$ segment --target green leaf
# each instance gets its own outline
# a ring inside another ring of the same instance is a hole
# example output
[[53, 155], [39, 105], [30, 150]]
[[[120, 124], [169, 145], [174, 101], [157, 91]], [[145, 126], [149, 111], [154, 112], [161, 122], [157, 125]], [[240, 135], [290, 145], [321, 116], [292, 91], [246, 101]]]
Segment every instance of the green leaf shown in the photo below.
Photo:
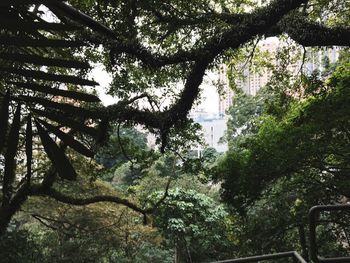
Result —
[[52, 81], [55, 81], [65, 83], [70, 83], [80, 85], [94, 86], [99, 85], [97, 82], [89, 80], [84, 79], [76, 76], [48, 73], [36, 70], [31, 70], [19, 69], [4, 67], [0, 67], [0, 71], [23, 76], [26, 77], [37, 79]]
[[4, 200], [8, 201], [10, 199], [11, 191], [11, 185], [13, 181], [15, 174], [15, 164], [16, 166], [15, 158], [17, 150], [19, 140], [20, 122], [21, 106], [22, 105], [18, 104], [13, 119], [11, 127], [8, 138], [7, 151], [6, 149], [5, 160], [5, 168], [3, 182], [3, 188]]
[[38, 110], [34, 109], [31, 111], [37, 114], [37, 115], [45, 117], [58, 123], [76, 130], [90, 135], [96, 138], [100, 138], [101, 134], [99, 130], [87, 126], [77, 121], [70, 118], [65, 117], [64, 114], [58, 112], [46, 111]]
[[59, 147], [57, 145], [51, 138], [46, 130], [40, 125], [38, 121], [35, 121], [36, 126], [42, 143], [46, 153], [53, 164], [60, 177], [64, 179], [71, 180], [75, 180], [77, 176], [77, 175], [73, 167], [66, 156], [63, 150]]
[[53, 133], [59, 137], [63, 142], [78, 152], [88, 157], [91, 157], [91, 159], [94, 155], [95, 154], [81, 143], [79, 141], [75, 140], [73, 136], [68, 135], [67, 133], [63, 132], [58, 128], [42, 120], [39, 120], [41, 124], [43, 124], [47, 130]]
[[27, 83], [17, 82], [10, 82], [12, 81], [6, 83], [11, 84], [12, 84], [18, 87], [31, 90], [50, 94], [58, 96], [61, 96], [87, 102], [100, 102], [99, 98], [93, 95], [75, 91], [71, 91], [58, 89], [51, 88], [51, 87], [34, 83], [26, 82]]

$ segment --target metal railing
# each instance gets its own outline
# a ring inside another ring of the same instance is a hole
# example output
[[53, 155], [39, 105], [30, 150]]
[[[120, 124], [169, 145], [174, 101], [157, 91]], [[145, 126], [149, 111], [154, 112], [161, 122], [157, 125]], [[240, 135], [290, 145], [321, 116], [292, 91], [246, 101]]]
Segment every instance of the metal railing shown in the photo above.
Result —
[[217, 263], [237, 263], [252, 262], [256, 262], [268, 260], [286, 258], [292, 258], [294, 263], [308, 263], [295, 251], [290, 251], [288, 252], [283, 252], [279, 253], [271, 254], [256, 256], [247, 257], [243, 258], [233, 259], [221, 261], [214, 262]]
[[348, 263], [350, 262], [350, 257], [325, 258], [318, 256], [317, 243], [316, 238], [317, 216], [320, 212], [325, 211], [341, 211], [350, 210], [350, 205], [346, 204], [347, 205], [319, 205], [312, 207], [309, 211], [309, 218], [310, 240], [310, 255], [312, 260], [316, 263], [330, 262], [335, 263], [347, 262]]
[[[309, 218], [310, 240], [310, 255], [313, 262], [318, 263], [328, 262], [329, 263], [343, 263], [345, 262], [350, 263], [350, 257], [325, 258], [318, 256], [317, 244], [316, 237], [317, 217], [320, 212], [327, 211], [341, 211], [350, 210], [350, 203], [345, 205], [319, 205], [312, 207], [309, 211]], [[276, 259], [287, 258], [292, 258], [294, 263], [307, 263], [307, 261], [303, 258], [295, 251], [291, 251], [285, 252], [263, 255], [234, 259], [218, 261], [214, 263], [236, 263], [253, 262], [257, 262]]]

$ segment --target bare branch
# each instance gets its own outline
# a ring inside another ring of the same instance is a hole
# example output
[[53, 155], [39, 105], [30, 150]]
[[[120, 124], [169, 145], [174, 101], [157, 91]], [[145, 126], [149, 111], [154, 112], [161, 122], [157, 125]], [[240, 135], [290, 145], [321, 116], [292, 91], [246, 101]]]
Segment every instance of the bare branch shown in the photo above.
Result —
[[53, 225], [46, 223], [45, 220], [47, 221], [51, 221], [53, 219], [50, 219], [50, 220], [37, 214], [32, 214], [32, 217], [39, 221], [40, 223], [46, 227], [51, 229], [54, 230], [58, 230], [58, 228], [53, 226]]
[[302, 57], [301, 64], [297, 73], [296, 72], [296, 76], [299, 76], [300, 74], [300, 79], [302, 79], [304, 66], [305, 64], [307, 52], [306, 48], [303, 45], [302, 49], [303, 47], [303, 53]]

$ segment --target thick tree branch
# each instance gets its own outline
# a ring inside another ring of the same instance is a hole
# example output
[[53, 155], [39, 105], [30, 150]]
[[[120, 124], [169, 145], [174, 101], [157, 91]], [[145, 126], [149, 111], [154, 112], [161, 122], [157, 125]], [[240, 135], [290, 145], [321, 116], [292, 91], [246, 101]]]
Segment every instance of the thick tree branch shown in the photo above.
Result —
[[[204, 47], [187, 51], [180, 50], [178, 53], [166, 56], [159, 56], [154, 54], [149, 50], [137, 43], [130, 45], [122, 44], [117, 44], [112, 50], [112, 54], [126, 53], [139, 59], [148, 66], [153, 67], [161, 67], [166, 65], [190, 61], [195, 61], [190, 72], [187, 77], [185, 87], [179, 98], [167, 111], [154, 114], [148, 111], [142, 111], [134, 110], [129, 113], [127, 117], [134, 121], [141, 120], [141, 124], [145, 124], [154, 128], [159, 128], [164, 136], [161, 136], [166, 139], [165, 135], [171, 126], [179, 123], [179, 121], [184, 119], [191, 108], [194, 101], [197, 97], [199, 92], [199, 87], [202, 82], [205, 71], [210, 63], [220, 54], [224, 51], [230, 48], [237, 48], [259, 34], [266, 31], [276, 24], [289, 12], [300, 6], [306, 0], [284, 0], [282, 1], [274, 1], [269, 6], [258, 9], [251, 14], [246, 14], [238, 28], [234, 25], [231, 29], [218, 36], [213, 36]], [[120, 119], [121, 115], [120, 108], [114, 106], [108, 107], [109, 115]]]
[[199, 87], [202, 83], [205, 72], [209, 64], [215, 58], [211, 56], [208, 56], [195, 63], [190, 73], [188, 74], [184, 89], [180, 95], [180, 97], [177, 101], [169, 110], [169, 111], [164, 113], [165, 117], [165, 123], [162, 124], [165, 129], [169, 129], [171, 125], [178, 123], [180, 120], [184, 120], [190, 110], [194, 101], [198, 97], [199, 91]]
[[[190, 72], [187, 77], [185, 87], [176, 103], [171, 106], [168, 111], [162, 112], [155, 115], [148, 111], [139, 111], [135, 110], [127, 116], [134, 121], [137, 119], [142, 120], [142, 125], [147, 121], [148, 126], [161, 129], [162, 133], [165, 134], [172, 125], [176, 125], [179, 121], [184, 119], [191, 108], [194, 101], [197, 97], [199, 92], [199, 87], [202, 82], [205, 71], [210, 63], [214, 60], [217, 55], [230, 48], [237, 48], [241, 45], [262, 32], [266, 31], [280, 20], [284, 15], [302, 4], [304, 0], [286, 0], [282, 1], [274, 1], [270, 6], [259, 9], [252, 14], [247, 14], [241, 25], [240, 31], [235, 28], [227, 31], [220, 36], [215, 36], [202, 48], [185, 52], [186, 51], [180, 51], [174, 55], [161, 57], [153, 54], [148, 50], [142, 47], [138, 44], [134, 44], [138, 47], [132, 46], [124, 46], [123, 52], [133, 55], [138, 58], [149, 66], [162, 66], [168, 64], [183, 62], [187, 60], [193, 60], [195, 61]], [[115, 106], [108, 107], [109, 115], [120, 119], [121, 115], [120, 108]]]
[[140, 123], [148, 127], [160, 130], [161, 134], [166, 135], [171, 127], [178, 124], [180, 121], [185, 119], [192, 106], [193, 102], [197, 98], [199, 91], [199, 87], [202, 82], [205, 71], [209, 64], [214, 58], [207, 56], [193, 65], [192, 69], [188, 75], [184, 88], [179, 98], [168, 110], [161, 112], [152, 112], [147, 109], [143, 110], [136, 109], [130, 106], [125, 106], [119, 103], [103, 108], [98, 109], [94, 111], [93, 115], [98, 116], [103, 119], [107, 119], [111, 121], [128, 121]]
[[12, 198], [8, 204], [0, 207], [0, 236], [5, 232], [8, 225], [11, 219], [14, 215], [19, 210], [23, 203], [27, 200], [28, 196], [28, 186], [27, 184], [23, 184]]
[[278, 23], [272, 27], [267, 31], [264, 34], [266, 37], [277, 36], [285, 33], [296, 42], [301, 45], [305, 47], [318, 46], [350, 46], [350, 27], [330, 27], [323, 25], [319, 23], [309, 21], [305, 16], [299, 13], [294, 13], [287, 16]]
[[99, 195], [91, 197], [79, 198], [66, 195], [52, 188], [48, 189], [44, 189], [40, 187], [32, 187], [31, 192], [30, 190], [30, 195], [35, 196], [45, 196], [50, 197], [60, 202], [73, 205], [80, 206], [102, 202], [109, 202], [118, 204], [123, 205], [133, 210], [142, 214], [146, 214], [146, 211], [135, 204], [127, 200], [116, 196], [108, 195]]
[[[207, 56], [214, 58], [222, 52], [230, 48], [236, 48], [245, 43], [257, 35], [265, 32], [271, 27], [276, 24], [289, 12], [297, 8], [307, 1], [305, 0], [275, 0], [268, 7], [259, 8], [254, 12], [250, 14], [239, 15], [238, 19], [235, 14], [232, 14], [232, 20], [235, 21], [232, 25], [231, 29], [227, 30], [221, 34], [213, 36], [212, 38], [208, 40], [204, 46], [193, 48], [189, 50], [179, 50], [177, 53], [168, 55], [159, 55], [154, 53], [149, 49], [143, 46], [135, 40], [133, 43], [112, 43], [111, 55], [114, 57], [121, 53], [124, 53], [133, 56], [141, 61], [147, 66], [156, 68], [168, 65], [190, 61], [197, 61]], [[240, 20], [239, 26], [236, 23], [236, 19]]]
[[[154, 114], [148, 111], [143, 111], [133, 110], [131, 115], [127, 114], [132, 120], [136, 121], [141, 120], [141, 123], [154, 128], [159, 128], [166, 133], [168, 128], [176, 124], [186, 116], [199, 92], [199, 86], [201, 83], [207, 67], [214, 59], [218, 55], [230, 48], [237, 48], [257, 35], [267, 34], [274, 31], [274, 35], [278, 35], [284, 32], [288, 33], [291, 37], [301, 44], [306, 45], [350, 45], [349, 41], [350, 35], [348, 29], [338, 28], [334, 28], [330, 29], [315, 23], [310, 23], [296, 15], [285, 17], [286, 14], [302, 5], [307, 0], [285, 0], [283, 1], [274, 1], [269, 6], [258, 9], [250, 14], [244, 14], [239, 17], [240, 22], [239, 25], [232, 25], [231, 29], [226, 31], [220, 35], [213, 36], [204, 46], [187, 51], [181, 50], [174, 54], [166, 55], [157, 55], [153, 53], [148, 49], [136, 42], [132, 44], [116, 44], [112, 49], [112, 54], [126, 53], [139, 59], [146, 65], [152, 67], [161, 67], [167, 65], [190, 61], [194, 62], [192, 69], [188, 76], [184, 89], [176, 103], [171, 106], [166, 112], [161, 112]], [[116, 112], [116, 107], [113, 106], [108, 109], [112, 116], [116, 118], [120, 118], [122, 114]], [[234, 22], [238, 18], [232, 15]]]
[[[231, 16], [232, 28], [220, 34], [213, 36], [204, 46], [187, 50], [179, 50], [176, 54], [162, 55], [156, 54], [139, 43], [136, 40], [130, 43], [111, 42], [112, 47], [111, 52], [112, 56], [116, 56], [121, 53], [130, 55], [140, 60], [147, 66], [156, 68], [169, 65], [191, 61], [193, 62], [184, 87], [179, 99], [167, 110], [163, 112], [151, 112], [148, 110], [140, 110], [126, 105], [116, 104], [103, 109], [99, 109], [94, 113], [92, 117], [100, 116], [103, 119], [111, 120], [136, 122], [160, 130], [163, 135], [167, 133], [170, 127], [177, 124], [184, 119], [191, 108], [194, 101], [198, 96], [199, 88], [208, 65], [220, 54], [224, 51], [230, 48], [236, 48], [258, 35], [265, 32], [280, 21], [286, 14], [302, 5], [307, 0], [276, 0], [266, 7], [256, 9], [254, 12], [241, 15], [229, 14], [224, 15], [227, 22]], [[70, 7], [64, 7], [66, 13], [77, 14], [82, 23], [103, 34], [111, 40], [115, 36], [101, 24], [91, 24], [92, 21], [87, 16], [83, 16]], [[238, 18], [239, 25], [236, 24]]]
[[134, 43], [113, 43], [110, 52], [112, 63], [118, 55], [124, 53], [134, 57], [138, 59], [143, 62], [143, 64], [149, 67], [154, 68], [159, 68], [168, 65], [172, 65], [185, 62], [191, 61], [195, 61], [199, 56], [198, 52], [192, 51], [187, 51], [181, 50], [176, 53], [172, 55], [159, 55], [154, 53], [149, 49], [143, 46], [139, 43], [135, 41]]
[[318, 23], [308, 21], [305, 17], [297, 15], [289, 16], [285, 19], [280, 22], [282, 31], [286, 33], [295, 41], [301, 45], [305, 47], [316, 46], [350, 46], [350, 27], [346, 28], [342, 27], [329, 27], [322, 25]]

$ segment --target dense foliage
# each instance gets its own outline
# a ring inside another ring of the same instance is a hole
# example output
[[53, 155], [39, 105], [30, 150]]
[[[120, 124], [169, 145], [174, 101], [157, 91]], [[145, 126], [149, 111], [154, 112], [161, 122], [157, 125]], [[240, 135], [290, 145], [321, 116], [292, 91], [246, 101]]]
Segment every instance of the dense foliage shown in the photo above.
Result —
[[[313, 76], [303, 76], [304, 93], [300, 101], [291, 93], [288, 108], [283, 116], [269, 113], [271, 102], [271, 96], [263, 104], [259, 103], [262, 94], [252, 98], [245, 96], [239, 98], [231, 110], [235, 115], [231, 122], [239, 124], [242, 132], [228, 133], [231, 148], [219, 161], [216, 170], [217, 179], [222, 180], [222, 196], [242, 221], [243, 228], [239, 232], [243, 239], [249, 238], [251, 242], [245, 244], [242, 250], [245, 254], [252, 250], [256, 253], [265, 253], [299, 248], [306, 256], [308, 249], [306, 241], [307, 212], [313, 205], [341, 203], [349, 199], [349, 179], [347, 175], [349, 167], [349, 96], [348, 91], [350, 75], [348, 62], [343, 62], [336, 69], [331, 76], [323, 80]], [[346, 222], [348, 214], [330, 214], [321, 220], [329, 223], [319, 229], [321, 253], [325, 256], [347, 254], [341, 244], [347, 243], [349, 232]], [[244, 122], [233, 122], [241, 115]], [[256, 101], [253, 107], [251, 101]]]
[[[317, 51], [305, 47], [334, 46], [350, 46], [349, 27], [350, 6], [346, 0], [315, 0], [233, 1], [207, 0], [189, 1], [87, 0], [53, 1], [34, 0], [5, 1], [0, 6], [0, 259], [15, 262], [204, 262], [234, 257], [287, 250], [298, 250], [308, 257], [306, 212], [312, 205], [344, 202], [350, 195], [347, 174], [349, 167], [349, 56], [346, 48], [337, 68], [325, 60], [323, 74], [303, 75], [303, 70], [291, 73], [287, 67]], [[201, 141], [198, 135], [199, 126], [186, 117], [200, 98], [201, 85], [208, 72], [217, 70], [223, 62], [228, 65], [229, 81], [236, 94], [226, 135], [230, 150], [222, 156], [212, 149], [205, 149], [201, 158], [196, 158], [190, 148]], [[318, 229], [318, 239], [322, 240], [320, 251], [323, 255], [347, 253], [348, 246], [348, 217], [332, 213], [321, 218], [326, 224]], [[253, 71], [266, 66], [273, 74], [269, 84], [254, 98], [238, 92], [234, 82], [249, 65]], [[105, 106], [86, 86], [97, 86], [88, 73], [94, 63], [99, 63], [113, 77], [107, 92], [115, 97], [115, 104]], [[259, 41], [270, 36], [279, 37], [284, 44], [276, 58], [276, 66], [269, 62], [274, 55], [262, 53], [256, 48]], [[155, 135], [155, 149], [148, 149], [145, 131]]]

